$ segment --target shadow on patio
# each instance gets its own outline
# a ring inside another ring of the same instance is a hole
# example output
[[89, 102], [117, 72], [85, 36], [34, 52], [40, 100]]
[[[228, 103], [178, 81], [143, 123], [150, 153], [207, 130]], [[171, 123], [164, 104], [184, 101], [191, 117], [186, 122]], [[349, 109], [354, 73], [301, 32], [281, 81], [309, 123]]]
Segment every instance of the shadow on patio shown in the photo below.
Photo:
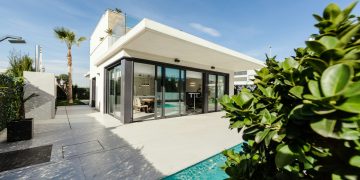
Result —
[[[42, 120], [35, 121], [35, 130], [33, 140], [10, 143], [4, 142], [0, 142], [0, 153], [52, 144], [52, 150], [50, 162], [25, 167], [2, 172], [0, 172], [0, 179], [17, 179], [21, 178], [28, 179], [59, 179], [125, 179], [159, 179], [164, 175], [152, 165], [141, 153], [141, 149], [134, 148], [125, 140], [112, 132], [113, 129], [122, 125], [119, 121], [107, 115], [103, 115], [91, 109], [87, 106], [74, 106], [70, 107], [58, 107], [56, 119]], [[2, 133], [0, 139], [5, 139], [6, 133]]]

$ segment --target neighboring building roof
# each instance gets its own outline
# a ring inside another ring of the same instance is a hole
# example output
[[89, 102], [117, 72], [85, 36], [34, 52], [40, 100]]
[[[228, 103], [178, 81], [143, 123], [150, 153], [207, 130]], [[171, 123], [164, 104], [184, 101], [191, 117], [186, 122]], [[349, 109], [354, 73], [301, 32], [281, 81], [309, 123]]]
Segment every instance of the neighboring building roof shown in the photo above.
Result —
[[255, 70], [246, 70], [244, 71], [239, 71], [234, 73], [234, 85], [251, 85], [255, 83], [253, 82], [255, 78], [256, 73]]
[[257, 69], [263, 67], [265, 63], [249, 56], [205, 40], [195, 36], [173, 28], [148, 19], [144, 19], [125, 35], [119, 38], [108, 51], [94, 61], [94, 65], [99, 65], [119, 52], [124, 49], [127, 49], [160, 56], [173, 58], [177, 58], [181, 60], [207, 65], [213, 66], [224, 69], [234, 71], [253, 69]]

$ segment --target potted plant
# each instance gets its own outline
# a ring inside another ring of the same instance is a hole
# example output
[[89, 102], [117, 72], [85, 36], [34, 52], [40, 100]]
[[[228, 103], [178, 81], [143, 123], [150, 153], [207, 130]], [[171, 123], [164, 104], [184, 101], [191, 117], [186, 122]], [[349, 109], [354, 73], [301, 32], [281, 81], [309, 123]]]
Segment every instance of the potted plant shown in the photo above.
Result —
[[8, 90], [7, 92], [9, 96], [12, 96], [11, 101], [12, 105], [10, 105], [10, 109], [8, 110], [14, 111], [15, 117], [12, 119], [8, 119], [7, 126], [7, 141], [10, 142], [25, 140], [30, 140], [33, 136], [33, 118], [25, 118], [25, 102], [34, 97], [38, 95], [32, 94], [25, 98], [24, 95], [24, 89], [26, 85], [23, 78], [21, 77], [17, 77], [19, 78], [13, 78], [14, 80], [12, 85], [8, 86]]

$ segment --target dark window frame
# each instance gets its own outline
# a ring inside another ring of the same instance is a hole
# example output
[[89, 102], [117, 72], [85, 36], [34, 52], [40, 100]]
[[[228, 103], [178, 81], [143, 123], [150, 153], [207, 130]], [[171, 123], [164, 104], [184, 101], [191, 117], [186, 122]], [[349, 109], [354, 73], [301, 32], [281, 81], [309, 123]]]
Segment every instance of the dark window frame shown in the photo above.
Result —
[[108, 90], [109, 83], [108, 83], [109, 78], [108, 71], [119, 65], [121, 65], [122, 61], [126, 59], [127, 58], [123, 57], [119, 59], [108, 65], [104, 67], [104, 72], [103, 70], [104, 76], [104, 88], [103, 103], [103, 107], [104, 113], [111, 115], [113, 114], [109, 114], [108, 101], [108, 96], [109, 88]]

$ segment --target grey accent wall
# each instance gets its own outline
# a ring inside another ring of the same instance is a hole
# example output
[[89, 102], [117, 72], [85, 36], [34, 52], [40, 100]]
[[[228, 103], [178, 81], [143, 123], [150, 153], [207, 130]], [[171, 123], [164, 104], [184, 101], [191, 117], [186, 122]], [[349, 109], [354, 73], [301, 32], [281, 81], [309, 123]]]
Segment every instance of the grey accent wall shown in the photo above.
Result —
[[120, 119], [124, 124], [133, 122], [132, 121], [132, 111], [133, 105], [132, 107], [133, 101], [133, 62], [128, 60], [122, 60], [121, 71], [121, 104], [120, 109], [121, 107], [121, 119]]
[[24, 96], [27, 97], [34, 93], [38, 96], [32, 98], [25, 102], [25, 106], [26, 118], [34, 118], [34, 120], [45, 119], [50, 119], [54, 118], [55, 114], [56, 87], [55, 80], [55, 75], [51, 73], [37, 72], [32, 72], [24, 71], [24, 76], [26, 83]]

